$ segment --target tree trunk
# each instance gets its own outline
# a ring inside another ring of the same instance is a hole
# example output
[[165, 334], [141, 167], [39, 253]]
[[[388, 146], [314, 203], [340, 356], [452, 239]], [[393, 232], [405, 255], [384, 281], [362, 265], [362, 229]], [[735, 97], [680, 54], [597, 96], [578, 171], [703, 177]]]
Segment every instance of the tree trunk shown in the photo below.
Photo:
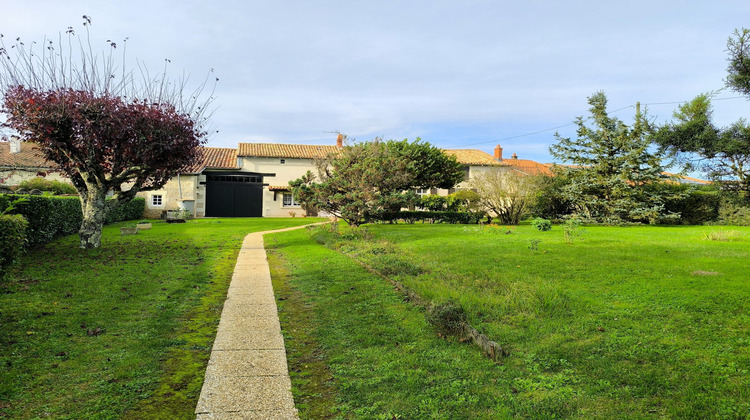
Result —
[[93, 189], [89, 185], [89, 191], [80, 195], [83, 218], [81, 226], [79, 230], [80, 246], [81, 249], [92, 249], [100, 247], [101, 243], [102, 229], [105, 219], [107, 209], [106, 206], [106, 190]]

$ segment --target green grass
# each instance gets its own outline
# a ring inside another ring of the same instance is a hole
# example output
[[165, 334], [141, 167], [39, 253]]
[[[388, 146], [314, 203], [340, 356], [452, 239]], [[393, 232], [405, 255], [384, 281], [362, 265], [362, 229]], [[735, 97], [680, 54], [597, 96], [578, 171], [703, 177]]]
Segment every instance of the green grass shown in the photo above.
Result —
[[102, 248], [86, 251], [77, 249], [77, 236], [66, 237], [28, 253], [13, 273], [10, 281], [0, 286], [0, 418], [192, 418], [228, 286], [242, 239], [249, 232], [307, 224], [317, 219], [201, 219], [182, 224], [153, 223], [153, 228], [132, 236], [119, 236], [119, 224], [105, 227]]
[[[560, 225], [545, 233], [524, 225], [514, 229], [448, 225], [368, 225], [366, 235], [330, 235], [318, 229], [314, 236], [334, 249], [378, 269], [435, 304], [454, 300], [462, 306], [471, 324], [511, 352], [499, 365], [490, 364], [470, 345], [438, 340], [436, 330], [426, 325], [424, 314], [407, 303], [384, 281], [366, 273], [351, 259], [302, 241], [300, 232], [285, 246], [286, 235], [278, 235], [278, 248], [291, 275], [288, 281], [315, 315], [308, 323], [321, 364], [335, 372], [328, 385], [335, 390], [335, 416], [363, 418], [399, 414], [404, 418], [715, 418], [737, 419], [750, 417], [750, 277], [747, 263], [750, 259], [750, 229], [738, 227], [584, 227], [584, 232], [567, 243]], [[305, 366], [297, 366], [300, 372], [293, 376], [298, 398], [305, 397]], [[419, 409], [427, 398], [443, 401], [432, 411]], [[454, 381], [469, 381], [456, 392]], [[404, 342], [410, 343], [408, 354], [402, 354]]]
[[432, 331], [420, 309], [403, 302], [403, 297], [379, 277], [374, 276], [341, 254], [320, 246], [305, 232], [296, 232], [268, 235], [266, 242], [274, 268], [272, 272], [292, 380], [295, 403], [302, 418], [317, 419], [338, 417], [375, 419], [410, 418], [491, 418], [507, 409], [498, 397], [507, 391], [505, 385], [497, 382], [504, 369], [465, 344], [443, 340]]

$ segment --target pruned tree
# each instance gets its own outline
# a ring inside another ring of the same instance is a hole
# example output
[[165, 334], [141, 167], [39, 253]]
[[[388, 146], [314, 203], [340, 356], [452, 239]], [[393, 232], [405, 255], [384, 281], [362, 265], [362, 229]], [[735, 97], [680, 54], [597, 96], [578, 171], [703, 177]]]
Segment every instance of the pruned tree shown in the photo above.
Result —
[[400, 206], [403, 202], [400, 196], [401, 186], [408, 182], [407, 160], [389, 152], [384, 142], [377, 140], [346, 146], [338, 153], [318, 162], [318, 173], [317, 177], [309, 171], [305, 176], [290, 183], [297, 201], [328, 212], [343, 219], [350, 225], [356, 227], [370, 220], [375, 212], [394, 206]]
[[519, 223], [534, 201], [539, 183], [538, 177], [529, 175], [513, 169], [497, 167], [473, 176], [470, 182], [470, 187], [479, 195], [479, 204], [492, 216], [496, 217], [500, 223], [515, 225]]
[[560, 161], [573, 165], [568, 167], [569, 184], [564, 186], [562, 193], [582, 216], [594, 221], [613, 223], [626, 222], [654, 222], [661, 218], [670, 216], [664, 212], [664, 198], [650, 192], [646, 186], [666, 180], [661, 162], [662, 154], [649, 151], [651, 127], [645, 115], [638, 108], [633, 123], [630, 127], [617, 118], [609, 116], [606, 109], [607, 99], [603, 92], [597, 92], [588, 99], [594, 128], [587, 127], [584, 117], [578, 117], [575, 122], [578, 127], [576, 139], [565, 138], [556, 133], [555, 137], [558, 142], [550, 147], [550, 153]]
[[144, 67], [127, 68], [124, 56], [119, 64], [113, 55], [117, 44], [108, 40], [109, 52], [98, 56], [92, 47], [89, 34], [90, 18], [84, 15], [85, 39], [77, 38], [72, 28], [67, 30], [68, 43], [45, 40], [40, 46], [34, 43], [27, 47], [19, 38], [9, 49], [0, 38], [0, 92], [2, 96], [2, 109], [8, 120], [2, 125], [14, 130], [26, 141], [35, 143], [46, 159], [54, 163], [68, 176], [79, 193], [84, 220], [79, 231], [81, 248], [95, 248], [101, 246], [101, 232], [107, 211], [119, 204], [131, 200], [140, 191], [159, 189], [181, 168], [199, 159], [199, 146], [206, 140], [208, 115], [207, 108], [214, 98], [201, 95], [208, 83], [208, 77], [191, 93], [185, 92], [187, 80], [169, 81], [165, 71], [153, 78]]
[[317, 162], [317, 176], [311, 172], [290, 183], [297, 201], [333, 214], [355, 227], [380, 217], [386, 213], [396, 212], [410, 204], [415, 195], [408, 190], [415, 188], [449, 188], [462, 180], [463, 172], [455, 157], [444, 154], [441, 150], [418, 139], [413, 142], [375, 140], [346, 146], [338, 152]]

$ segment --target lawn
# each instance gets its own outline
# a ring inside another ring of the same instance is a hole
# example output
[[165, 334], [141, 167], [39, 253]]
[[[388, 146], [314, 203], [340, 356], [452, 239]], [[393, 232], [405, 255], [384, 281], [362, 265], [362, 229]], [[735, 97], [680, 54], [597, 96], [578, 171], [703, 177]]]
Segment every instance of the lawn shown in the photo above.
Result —
[[[334, 234], [318, 228], [312, 236], [329, 247], [320, 247], [303, 232], [274, 235], [275, 275], [296, 400], [303, 417], [424, 418], [745, 418], [750, 417], [750, 229], [739, 227], [612, 227], [590, 226], [579, 229], [568, 242], [560, 225], [541, 233], [530, 226], [494, 227], [448, 225], [373, 225], [358, 234]], [[425, 319], [425, 311], [409, 303], [383, 279], [367, 272], [357, 262], [373, 267], [433, 303], [452, 302], [461, 306], [471, 324], [510, 352], [496, 364], [488, 360], [476, 348], [453, 337], [442, 340]]]
[[241, 241], [247, 233], [311, 223], [319, 219], [287, 218], [283, 219], [200, 219], [181, 224], [154, 223], [152, 229], [130, 236], [119, 236], [119, 224], [105, 227], [101, 249], [84, 251], [77, 248], [77, 235], [66, 237], [27, 253], [9, 281], [0, 286], [0, 417], [19, 419], [36, 418], [171, 418], [192, 418], [219, 318]]

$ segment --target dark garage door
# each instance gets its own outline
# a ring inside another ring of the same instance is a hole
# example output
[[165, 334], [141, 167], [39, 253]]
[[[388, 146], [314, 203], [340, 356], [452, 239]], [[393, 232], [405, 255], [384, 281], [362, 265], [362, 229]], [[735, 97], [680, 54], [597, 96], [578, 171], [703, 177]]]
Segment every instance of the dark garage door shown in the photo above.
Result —
[[207, 174], [206, 187], [206, 217], [262, 217], [262, 199], [263, 187], [261, 175], [243, 174], [239, 175]]

